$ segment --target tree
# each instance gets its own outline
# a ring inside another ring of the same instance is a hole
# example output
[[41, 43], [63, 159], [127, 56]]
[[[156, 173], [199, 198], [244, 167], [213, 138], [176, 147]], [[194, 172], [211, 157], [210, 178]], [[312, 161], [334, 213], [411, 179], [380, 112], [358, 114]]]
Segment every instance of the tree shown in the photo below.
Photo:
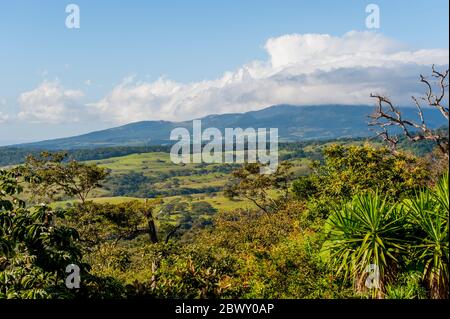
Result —
[[294, 194], [300, 198], [311, 195], [319, 199], [325, 199], [330, 202], [345, 201], [358, 194], [377, 189], [382, 193], [388, 195], [393, 199], [410, 194], [426, 185], [428, 178], [427, 167], [425, 161], [411, 155], [400, 152], [393, 154], [386, 148], [378, 148], [368, 144], [346, 146], [334, 144], [324, 148], [324, 162], [313, 162], [312, 167], [312, 174], [307, 177], [303, 177], [293, 185]]
[[392, 279], [400, 260], [399, 255], [407, 249], [405, 245], [403, 226], [405, 218], [396, 212], [396, 207], [387, 203], [386, 199], [381, 197], [378, 193], [370, 194], [356, 195], [351, 202], [344, 205], [341, 209], [337, 209], [330, 219], [331, 229], [329, 247], [331, 251], [331, 261], [335, 268], [337, 274], [343, 273], [345, 278], [354, 280], [355, 287], [358, 292], [362, 292], [366, 289], [365, 282], [370, 272], [370, 267], [374, 267], [375, 272], [379, 275], [372, 291], [374, 297], [382, 297], [386, 284]]
[[309, 176], [300, 176], [298, 179], [293, 182], [292, 187], [292, 191], [297, 198], [301, 200], [305, 200], [314, 195], [317, 194], [317, 189], [311, 177]]
[[418, 261], [422, 265], [423, 273], [423, 277], [429, 289], [432, 298], [448, 298], [449, 290], [449, 202], [448, 173], [442, 177], [440, 181], [433, 190], [425, 190], [419, 193], [410, 200], [406, 200], [404, 204], [406, 209], [409, 213], [409, 220], [413, 227], [412, 244], [412, 251], [413, 255], [412, 260]]
[[23, 191], [17, 180], [20, 175], [19, 171], [8, 171], [0, 170], [0, 298], [49, 298], [56, 297], [61, 298], [73, 296], [73, 292], [69, 291], [64, 284], [66, 266], [73, 263], [77, 264], [84, 271], [88, 271], [88, 266], [82, 262], [81, 250], [78, 241], [78, 234], [76, 229], [54, 225], [55, 212], [45, 205], [29, 208], [25, 208], [25, 203], [15, 198]]
[[[447, 121], [449, 120], [448, 95], [448, 82], [449, 68], [442, 73], [436, 70], [433, 64], [431, 76], [436, 80], [433, 82], [421, 74], [420, 76], [421, 82], [426, 86], [427, 91], [424, 97], [417, 98], [413, 96], [412, 98], [417, 109], [420, 122], [409, 119], [404, 119], [400, 110], [394, 106], [390, 99], [384, 96], [376, 94], [371, 94], [371, 97], [377, 98], [377, 108], [371, 116], [372, 120], [369, 124], [371, 126], [378, 126], [381, 130], [376, 134], [390, 145], [394, 151], [399, 140], [397, 136], [393, 135], [389, 132], [389, 128], [394, 127], [402, 128], [403, 133], [409, 140], [414, 141], [429, 140], [434, 142], [442, 153], [448, 158], [449, 146], [449, 142], [448, 133], [443, 134], [430, 128], [426, 123], [420, 101], [424, 101], [429, 106], [440, 112]], [[437, 89], [437, 93], [433, 92]]]
[[[239, 169], [233, 172], [233, 180], [227, 186], [225, 190], [225, 195], [232, 199], [236, 197], [247, 199], [260, 209], [266, 213], [275, 212], [288, 199], [289, 191], [289, 184], [291, 177], [290, 170], [291, 164], [287, 162], [282, 162], [272, 174], [260, 174], [262, 163], [248, 163], [244, 165]], [[272, 191], [278, 195], [274, 197], [269, 194]]]
[[[330, 241], [324, 245], [324, 250], [330, 250], [330, 261], [337, 274], [343, 273], [345, 278], [354, 280], [356, 291], [361, 292], [366, 291], [365, 281], [370, 273], [369, 267], [374, 266], [378, 271], [378, 280], [372, 291], [374, 297], [383, 297], [388, 286], [390, 296], [416, 295], [420, 290], [417, 286], [418, 282], [415, 278], [418, 271], [422, 273], [423, 282], [428, 289], [429, 297], [434, 298], [448, 298], [449, 262], [449, 207], [448, 172], [433, 189], [423, 189], [415, 195], [404, 199], [399, 202], [389, 202], [375, 193], [356, 195], [353, 199], [334, 212], [329, 219], [330, 230], [329, 235]], [[405, 286], [397, 286], [395, 280], [407, 282]]]
[[28, 156], [24, 166], [26, 174], [30, 183], [30, 191], [34, 196], [48, 201], [53, 200], [55, 196], [62, 193], [71, 197], [76, 197], [84, 204], [90, 193], [96, 188], [101, 187], [100, 183], [108, 174], [107, 170], [92, 164], [85, 164], [72, 160], [68, 162], [64, 162], [66, 155], [65, 153], [56, 153], [42, 152], [39, 157]]
[[193, 214], [198, 215], [206, 214], [207, 215], [213, 215], [218, 211], [209, 203], [204, 201], [201, 201], [197, 202], [192, 202], [191, 205], [191, 210]]
[[78, 230], [80, 234], [81, 240], [89, 249], [96, 245], [109, 240], [117, 241], [123, 239], [132, 239], [142, 234], [151, 233], [147, 227], [142, 227], [146, 222], [148, 212], [153, 207], [135, 200], [116, 204], [106, 203], [96, 203], [92, 201], [88, 201], [84, 204], [80, 203], [76, 203], [67, 210], [64, 222]]

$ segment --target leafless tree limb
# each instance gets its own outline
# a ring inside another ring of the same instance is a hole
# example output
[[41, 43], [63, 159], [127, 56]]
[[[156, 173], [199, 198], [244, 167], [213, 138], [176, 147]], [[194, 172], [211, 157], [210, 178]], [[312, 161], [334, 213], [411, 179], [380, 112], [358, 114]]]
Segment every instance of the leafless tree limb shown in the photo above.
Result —
[[[432, 77], [437, 79], [433, 82], [420, 74], [420, 81], [425, 84], [427, 91], [424, 97], [417, 98], [413, 96], [413, 100], [418, 112], [419, 121], [404, 119], [400, 110], [392, 104], [389, 98], [378, 94], [371, 94], [372, 97], [377, 99], [376, 109], [370, 117], [372, 119], [368, 126], [376, 126], [382, 130], [376, 133], [381, 138], [390, 145], [391, 149], [395, 152], [397, 144], [399, 140], [396, 135], [391, 135], [388, 129], [391, 127], [398, 127], [409, 140], [414, 142], [422, 140], [429, 140], [434, 142], [439, 148], [444, 155], [448, 158], [449, 145], [448, 136], [441, 134], [429, 128], [426, 123], [420, 100], [425, 102], [429, 106], [433, 107], [438, 110], [448, 121], [449, 117], [449, 107], [444, 105], [449, 85], [448, 82], [449, 69], [442, 73], [436, 70], [433, 64], [432, 71]], [[434, 92], [433, 86], [437, 86], [437, 93]]]

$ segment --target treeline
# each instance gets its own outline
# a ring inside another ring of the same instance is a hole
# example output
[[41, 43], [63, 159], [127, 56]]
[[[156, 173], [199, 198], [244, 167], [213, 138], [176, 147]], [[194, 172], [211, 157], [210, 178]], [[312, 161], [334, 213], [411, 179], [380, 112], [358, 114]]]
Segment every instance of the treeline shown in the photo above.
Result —
[[[68, 155], [66, 160], [88, 161], [91, 160], [100, 160], [108, 158], [124, 156], [134, 154], [156, 152], [162, 152], [169, 153], [172, 145], [149, 145], [147, 146], [124, 146], [104, 147], [84, 149], [60, 150], [54, 152], [64, 152]], [[314, 150], [315, 147], [336, 141], [342, 143], [351, 143], [369, 141], [373, 141], [377, 138], [358, 137], [352, 138], [329, 139], [292, 142], [282, 142], [279, 146], [279, 150], [286, 150], [290, 153], [281, 155], [280, 160], [287, 160], [297, 158], [309, 158], [315, 160], [320, 159], [321, 155], [320, 150]], [[27, 155], [37, 156], [46, 149], [21, 147], [0, 147], [0, 167], [4, 166], [20, 164], [24, 163]], [[400, 149], [410, 151], [419, 157], [432, 151], [434, 147], [433, 141], [422, 141], [419, 143], [413, 143], [404, 136], [400, 136], [398, 145]], [[448, 135], [448, 127], [443, 127], [435, 131], [440, 134]], [[304, 151], [305, 147], [312, 147], [313, 151]], [[248, 148], [244, 147], [245, 151]]]
[[[172, 145], [150, 145], [148, 146], [124, 146], [104, 147], [84, 149], [76, 149], [66, 150], [64, 149], [52, 151], [53, 152], [62, 152], [67, 153], [66, 161], [73, 160], [79, 161], [100, 160], [110, 158], [142, 153], [160, 152], [169, 153]], [[40, 153], [47, 150], [39, 148], [15, 147], [0, 147], [0, 166], [4, 166], [20, 164], [24, 163], [27, 156], [39, 156]], [[293, 155], [289, 158], [307, 157], [310, 153], [302, 151], [305, 146], [315, 146], [330, 142], [332, 140], [322, 140], [320, 141], [310, 141], [298, 142], [280, 143], [279, 148], [281, 150], [288, 150], [293, 152], [297, 152], [298, 156]], [[363, 138], [350, 138], [348, 139], [342, 139], [342, 141], [363, 141]], [[245, 151], [248, 147], [244, 147]]]
[[[143, 153], [158, 152], [170, 152], [171, 146], [165, 145], [156, 145], [152, 146], [125, 146], [107, 147], [88, 149], [58, 150], [54, 152], [64, 152], [68, 154], [66, 160], [86, 161], [93, 160], [99, 160], [114, 157], [126, 156], [126, 155]], [[38, 156], [45, 149], [14, 147], [0, 147], [0, 166], [14, 165], [24, 163], [27, 155]]]

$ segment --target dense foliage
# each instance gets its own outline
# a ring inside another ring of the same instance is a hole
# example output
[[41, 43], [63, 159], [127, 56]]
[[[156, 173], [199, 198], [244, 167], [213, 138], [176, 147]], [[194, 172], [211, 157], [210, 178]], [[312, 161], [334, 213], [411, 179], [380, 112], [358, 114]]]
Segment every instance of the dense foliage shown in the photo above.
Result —
[[[449, 231], [448, 224], [448, 164], [444, 165], [434, 156], [419, 158], [409, 153], [391, 153], [386, 149], [367, 144], [361, 145], [338, 143], [325, 146], [314, 160], [308, 174], [297, 178], [292, 172], [292, 162], [283, 163], [273, 175], [260, 174], [261, 164], [246, 164], [234, 171], [228, 180], [226, 194], [236, 202], [250, 204], [237, 209], [218, 209], [205, 201], [184, 197], [100, 203], [91, 201], [87, 194], [103, 185], [108, 172], [92, 163], [65, 161], [62, 155], [31, 156], [25, 165], [0, 172], [0, 298], [276, 298], [448, 298]], [[81, 289], [69, 289], [65, 287], [66, 267], [76, 263], [82, 270]], [[54, 205], [33, 205], [40, 201], [49, 201], [61, 193], [66, 197], [80, 199], [57, 210]], [[128, 175], [123, 187], [134, 187], [136, 179], [151, 188], [154, 180], [137, 172]]]

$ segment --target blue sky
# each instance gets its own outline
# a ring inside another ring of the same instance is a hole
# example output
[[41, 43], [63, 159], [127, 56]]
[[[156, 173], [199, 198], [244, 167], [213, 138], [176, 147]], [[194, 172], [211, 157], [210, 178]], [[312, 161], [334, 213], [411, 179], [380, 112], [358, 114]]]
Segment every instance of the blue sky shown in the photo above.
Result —
[[[268, 83], [261, 81], [260, 67], [248, 66], [255, 61], [274, 64], [275, 57], [284, 58], [283, 51], [293, 46], [300, 51], [309, 40], [301, 38], [285, 39], [284, 35], [325, 34], [337, 38], [339, 48], [365, 37], [359, 36], [339, 42], [344, 35], [353, 30], [365, 32], [366, 5], [373, 2], [380, 7], [381, 28], [372, 32], [382, 36], [383, 50], [375, 52], [378, 56], [398, 52], [441, 49], [448, 50], [448, 0], [344, 1], [257, 0], [234, 1], [97, 1], [18, 0], [0, 2], [0, 144], [71, 135], [112, 126], [137, 119], [177, 119], [178, 110], [181, 119], [203, 115], [208, 109], [208, 103], [221, 104], [219, 98], [185, 107], [172, 100], [190, 101], [212, 96], [223, 96], [243, 92], [248, 95], [249, 85], [255, 90], [267, 88]], [[263, 107], [265, 103], [284, 101], [282, 96], [276, 99], [251, 99], [240, 104], [227, 96], [222, 108], [213, 109], [217, 112], [242, 111]], [[65, 28], [65, 6], [71, 2], [80, 6], [81, 28], [76, 30]], [[224, 72], [230, 72], [239, 77], [241, 68], [248, 69], [252, 80], [239, 78], [236, 83], [246, 83], [246, 87], [233, 91], [223, 83]], [[44, 117], [31, 112], [29, 103], [42, 103], [39, 112], [59, 112], [57, 116]], [[137, 117], [129, 117], [116, 108], [133, 104], [127, 113], [138, 112], [150, 104], [155, 104]], [[428, 61], [418, 60], [417, 55], [409, 61], [418, 68], [409, 68], [406, 73], [424, 69]], [[301, 51], [281, 64], [292, 65], [303, 61]], [[212, 81], [202, 90], [183, 87], [190, 84], [205, 85], [204, 81]], [[75, 114], [92, 111], [96, 114], [71, 120]], [[39, 92], [55, 94], [54, 98], [46, 101]], [[302, 103], [302, 98], [287, 96], [286, 101]], [[267, 46], [270, 38], [279, 40], [270, 51]], [[305, 97], [305, 103], [321, 104], [320, 100]], [[431, 52], [428, 56], [435, 56], [442, 62], [442, 52]], [[318, 67], [310, 72], [332, 72]], [[390, 55], [391, 61], [398, 61], [397, 57]], [[182, 96], [174, 96], [175, 92], [184, 92]], [[308, 56], [316, 49], [309, 47]], [[358, 69], [367, 66], [356, 63]], [[109, 119], [107, 115], [112, 113], [117, 115]], [[381, 67], [375, 62], [370, 67]], [[317, 36], [312, 41], [317, 44]]]

